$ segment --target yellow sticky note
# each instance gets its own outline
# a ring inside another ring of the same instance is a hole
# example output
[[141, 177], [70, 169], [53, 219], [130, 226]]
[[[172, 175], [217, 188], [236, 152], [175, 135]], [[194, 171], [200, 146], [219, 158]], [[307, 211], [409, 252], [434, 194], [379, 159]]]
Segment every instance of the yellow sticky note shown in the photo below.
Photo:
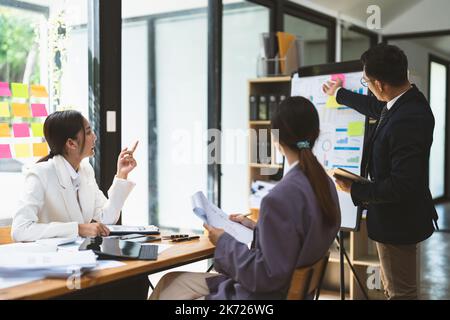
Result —
[[20, 103], [12, 103], [12, 112], [13, 116], [18, 117], [24, 117], [28, 118], [32, 116], [31, 115], [30, 109], [28, 104]]
[[348, 136], [363, 136], [364, 134], [364, 122], [360, 121], [361, 122], [350, 122], [348, 125]]
[[34, 143], [33, 146], [33, 156], [36, 157], [43, 157], [48, 155], [48, 147], [47, 143], [43, 142], [45, 143]]
[[8, 102], [2, 102], [4, 101], [0, 102], [0, 117], [10, 117], [10, 114]]
[[31, 123], [31, 127], [32, 131], [34, 137], [44, 137], [43, 127], [43, 123]]
[[8, 123], [0, 123], [0, 138], [9, 137], [11, 137], [10, 127]]
[[13, 97], [18, 98], [27, 98], [29, 97], [28, 86], [27, 84], [19, 83], [11, 83], [12, 95]]
[[18, 158], [27, 158], [31, 157], [31, 145], [29, 144], [15, 144], [14, 147], [15, 153], [15, 157]]
[[341, 105], [337, 102], [336, 97], [332, 96], [329, 96], [329, 97], [326, 103], [326, 107], [329, 108], [334, 109], [340, 107]]
[[31, 85], [31, 97], [44, 98], [48, 97], [48, 94], [45, 86], [39, 85]]

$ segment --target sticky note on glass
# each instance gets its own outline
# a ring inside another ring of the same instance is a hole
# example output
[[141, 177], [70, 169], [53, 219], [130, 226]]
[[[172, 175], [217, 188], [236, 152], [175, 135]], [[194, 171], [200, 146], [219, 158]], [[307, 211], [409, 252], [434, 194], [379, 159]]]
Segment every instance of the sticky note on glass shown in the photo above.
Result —
[[6, 102], [1, 101], [3, 102], [0, 102], [0, 117], [10, 117], [9, 105], [8, 102], [4, 101]]
[[11, 92], [9, 88], [9, 83], [5, 82], [0, 82], [0, 96], [9, 96], [7, 97], [11, 96]]
[[326, 108], [334, 109], [338, 109], [336, 108], [343, 106], [341, 105], [337, 102], [336, 97], [332, 96], [329, 96], [329, 97], [326, 103]]
[[20, 123], [16, 124], [12, 124], [13, 128], [14, 137], [20, 138], [23, 137], [30, 137], [30, 133], [28, 124], [26, 123]]
[[350, 122], [348, 126], [348, 130], [347, 132], [348, 136], [363, 136], [364, 134], [364, 122], [360, 121], [361, 122]]
[[41, 98], [45, 98], [48, 97], [48, 94], [46, 89], [45, 86], [39, 85], [31, 85], [30, 92], [31, 90], [31, 97]]
[[44, 137], [43, 127], [43, 123], [32, 123], [31, 126], [32, 132], [34, 137]]
[[35, 117], [44, 117], [48, 116], [48, 115], [45, 104], [31, 104], [32, 116]]
[[31, 117], [31, 114], [30, 109], [28, 104], [20, 103], [12, 103], [12, 113], [14, 117], [23, 117], [27, 118]]
[[10, 128], [8, 123], [0, 123], [0, 138], [11, 137]]
[[14, 145], [15, 157], [18, 158], [30, 158], [31, 156], [31, 145], [29, 144], [16, 144]]
[[343, 74], [333, 74], [335, 75], [331, 75], [331, 80], [334, 81], [338, 79], [340, 79], [342, 82], [342, 87], [345, 87], [346, 79], [345, 75]]
[[12, 157], [10, 147], [10, 145], [4, 144], [0, 144], [0, 159], [11, 159]]
[[43, 157], [48, 155], [48, 147], [47, 143], [43, 142], [45, 143], [34, 143], [33, 146], [33, 156], [36, 157]]
[[27, 98], [29, 97], [28, 86], [27, 84], [19, 83], [12, 83], [11, 86], [12, 92], [12, 96], [16, 98]]

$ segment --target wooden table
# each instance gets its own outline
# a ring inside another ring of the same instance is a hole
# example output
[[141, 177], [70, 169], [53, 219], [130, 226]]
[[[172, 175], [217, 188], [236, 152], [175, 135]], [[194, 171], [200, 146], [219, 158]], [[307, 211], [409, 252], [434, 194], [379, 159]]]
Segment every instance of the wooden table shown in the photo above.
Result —
[[[167, 249], [161, 253], [156, 261], [128, 260], [121, 260], [127, 265], [120, 267], [90, 272], [82, 276], [79, 282], [81, 289], [69, 289], [66, 279], [46, 279], [4, 289], [0, 289], [0, 299], [145, 299], [147, 295], [149, 283], [147, 275], [213, 257], [215, 247], [211, 244], [206, 236], [200, 236], [200, 239], [178, 243]], [[173, 244], [169, 241], [163, 239], [162, 243], [166, 243]]]

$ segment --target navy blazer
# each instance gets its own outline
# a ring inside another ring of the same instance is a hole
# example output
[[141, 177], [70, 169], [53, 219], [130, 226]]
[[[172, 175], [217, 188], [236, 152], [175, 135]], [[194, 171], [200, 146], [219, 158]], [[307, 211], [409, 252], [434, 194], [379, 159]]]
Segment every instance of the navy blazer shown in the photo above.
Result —
[[[363, 167], [367, 165], [373, 184], [352, 184], [351, 195], [355, 206], [364, 205], [368, 207], [367, 222], [368, 234], [371, 239], [379, 242], [391, 244], [415, 244], [427, 239], [434, 231], [433, 220], [437, 220], [437, 215], [428, 186], [428, 165], [431, 145], [433, 140], [434, 118], [430, 107], [424, 95], [414, 86], [399, 98], [388, 112], [385, 120], [369, 141], [367, 163], [363, 163]], [[357, 94], [345, 89], [339, 89], [337, 96], [338, 103], [346, 105], [371, 118], [379, 119], [383, 108], [387, 104], [372, 97]]]
[[[259, 218], [254, 231], [254, 241], [250, 249], [244, 244], [239, 242], [225, 232], [219, 239], [215, 248], [214, 264], [215, 268], [221, 275], [205, 279], [211, 292], [205, 299], [285, 299], [294, 270], [299, 267], [313, 264], [325, 255], [337, 234], [340, 224], [340, 214], [336, 225], [330, 226], [325, 224], [316, 198], [308, 179], [297, 165], [288, 172], [285, 176], [262, 201]], [[334, 202], [339, 206], [337, 193], [333, 182], [329, 178], [329, 185]]]

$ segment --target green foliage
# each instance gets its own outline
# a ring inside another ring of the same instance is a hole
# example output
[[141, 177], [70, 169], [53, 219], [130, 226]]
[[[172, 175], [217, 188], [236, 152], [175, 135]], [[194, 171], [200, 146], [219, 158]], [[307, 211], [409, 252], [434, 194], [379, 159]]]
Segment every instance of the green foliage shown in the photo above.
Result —
[[[38, 25], [35, 19], [29, 15], [21, 14], [20, 12], [6, 9], [0, 9], [0, 80], [12, 82], [21, 82], [26, 65], [29, 52], [37, 40], [36, 30]], [[38, 64], [36, 62], [30, 82], [39, 82], [39, 71]]]

